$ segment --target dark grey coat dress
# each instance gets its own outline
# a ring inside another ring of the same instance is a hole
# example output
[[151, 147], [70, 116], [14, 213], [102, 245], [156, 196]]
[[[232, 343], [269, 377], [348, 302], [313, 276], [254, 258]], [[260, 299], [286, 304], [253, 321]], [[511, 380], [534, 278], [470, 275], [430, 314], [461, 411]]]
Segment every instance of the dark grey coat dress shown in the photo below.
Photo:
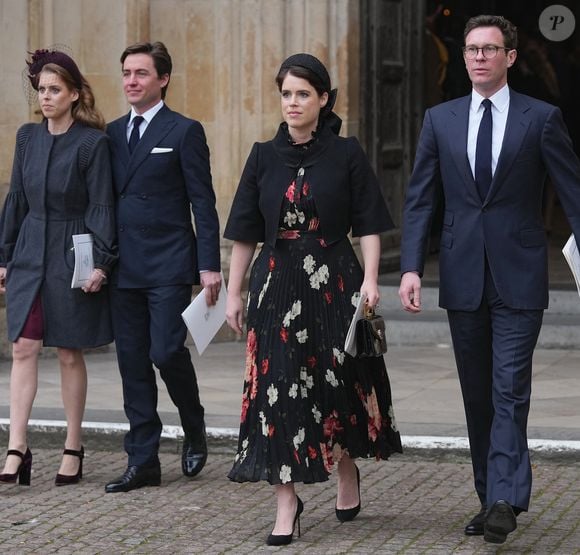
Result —
[[76, 122], [64, 135], [50, 135], [45, 121], [40, 124], [26, 124], [18, 130], [10, 188], [0, 218], [0, 266], [7, 268], [6, 295], [8, 338], [14, 342], [20, 335], [36, 296], [40, 293], [44, 320], [44, 345], [71, 348], [89, 348], [111, 343], [112, 336], [107, 288], [103, 287], [99, 293], [85, 293], [80, 289], [71, 289], [74, 260], [72, 234], [93, 233], [95, 266], [109, 273], [117, 258], [115, 234], [114, 205], [108, 139], [104, 133]]

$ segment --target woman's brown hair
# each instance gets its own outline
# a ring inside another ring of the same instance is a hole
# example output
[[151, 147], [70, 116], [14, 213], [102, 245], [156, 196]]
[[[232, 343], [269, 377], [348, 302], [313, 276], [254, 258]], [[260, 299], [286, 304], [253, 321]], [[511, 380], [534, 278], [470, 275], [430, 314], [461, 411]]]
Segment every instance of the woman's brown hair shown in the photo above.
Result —
[[57, 75], [62, 79], [69, 90], [77, 90], [79, 94], [79, 98], [73, 102], [72, 109], [72, 116], [75, 121], [97, 129], [104, 130], [106, 125], [105, 120], [100, 111], [96, 108], [94, 95], [90, 86], [86, 79], [81, 74], [81, 88], [79, 89], [77, 84], [71, 75], [66, 69], [59, 65], [54, 63], [47, 63], [42, 68], [41, 72], [49, 72]]

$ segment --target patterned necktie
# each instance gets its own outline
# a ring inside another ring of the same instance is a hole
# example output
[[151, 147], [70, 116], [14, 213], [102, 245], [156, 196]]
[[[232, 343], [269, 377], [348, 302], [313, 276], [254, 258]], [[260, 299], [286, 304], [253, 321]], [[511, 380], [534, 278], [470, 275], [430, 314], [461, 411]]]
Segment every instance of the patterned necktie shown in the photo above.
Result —
[[141, 116], [135, 116], [133, 120], [133, 125], [128, 145], [130, 153], [133, 152], [140, 138], [139, 128], [141, 123], [145, 119]]
[[484, 202], [487, 196], [492, 180], [492, 125], [491, 100], [485, 99], [481, 102], [485, 109], [481, 121], [477, 137], [475, 161], [475, 180], [481, 200]]

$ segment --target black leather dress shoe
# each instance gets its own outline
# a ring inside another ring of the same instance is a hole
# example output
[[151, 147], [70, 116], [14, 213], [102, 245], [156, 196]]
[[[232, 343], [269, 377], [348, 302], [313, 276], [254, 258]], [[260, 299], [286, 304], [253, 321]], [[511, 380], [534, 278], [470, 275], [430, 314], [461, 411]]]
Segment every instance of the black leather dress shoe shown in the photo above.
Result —
[[207, 439], [205, 430], [195, 438], [192, 438], [188, 435], [185, 436], [182, 450], [182, 471], [185, 476], [189, 477], [193, 477], [200, 473], [206, 463], [208, 454], [207, 447]]
[[490, 508], [486, 516], [484, 527], [484, 541], [499, 544], [503, 543], [507, 540], [507, 535], [517, 528], [517, 520], [513, 510], [510, 504], [503, 500], [498, 500]]
[[475, 515], [469, 522], [466, 526], [464, 530], [465, 535], [472, 536], [479, 536], [484, 534], [484, 525], [487, 508], [488, 507], [482, 506], [480, 512]]
[[151, 466], [138, 466], [128, 466], [123, 475], [116, 479], [106, 484], [105, 489], [106, 493], [126, 492], [146, 486], [159, 486], [161, 482], [161, 471], [159, 465]]

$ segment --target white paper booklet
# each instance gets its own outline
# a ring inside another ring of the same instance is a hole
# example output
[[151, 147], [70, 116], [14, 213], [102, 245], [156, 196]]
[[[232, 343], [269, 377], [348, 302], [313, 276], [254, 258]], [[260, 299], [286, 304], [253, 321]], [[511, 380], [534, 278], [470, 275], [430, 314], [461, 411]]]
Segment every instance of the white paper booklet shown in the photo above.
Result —
[[353, 317], [346, 336], [344, 349], [346, 353], [354, 357], [357, 353], [356, 338], [356, 324], [359, 320], [363, 318], [364, 303], [367, 297], [359, 294], [359, 298], [357, 303]]
[[564, 256], [572, 272], [580, 296], [580, 254], [573, 233], [569, 238], [562, 250]]
[[75, 262], [71, 286], [71, 288], [80, 288], [87, 282], [94, 268], [93, 251], [93, 238], [92, 234], [80, 234], [72, 236]]
[[207, 306], [205, 298], [205, 290], [202, 290], [182, 313], [182, 317], [195, 343], [199, 355], [202, 355], [209, 344], [221, 327], [225, 320], [226, 302], [227, 292], [224, 279], [222, 274], [222, 284], [217, 303], [213, 306]]

